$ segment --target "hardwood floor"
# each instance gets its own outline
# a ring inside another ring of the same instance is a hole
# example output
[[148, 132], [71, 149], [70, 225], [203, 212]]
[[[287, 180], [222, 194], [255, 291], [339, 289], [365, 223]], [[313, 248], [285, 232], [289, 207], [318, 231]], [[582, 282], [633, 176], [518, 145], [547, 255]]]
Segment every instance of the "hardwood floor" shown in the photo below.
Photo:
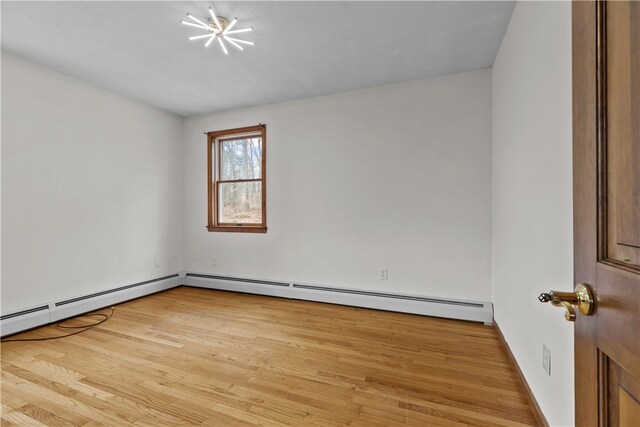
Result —
[[[536, 424], [524, 393], [493, 326], [318, 303], [182, 287], [118, 305], [111, 320], [79, 335], [52, 341], [2, 343], [2, 425], [151, 426], [195, 425], [212, 426], [261, 425], [325, 426], [344, 425], [372, 426], [415, 425], [438, 426], [528, 426]], [[15, 337], [47, 336], [58, 333], [51, 325]]]

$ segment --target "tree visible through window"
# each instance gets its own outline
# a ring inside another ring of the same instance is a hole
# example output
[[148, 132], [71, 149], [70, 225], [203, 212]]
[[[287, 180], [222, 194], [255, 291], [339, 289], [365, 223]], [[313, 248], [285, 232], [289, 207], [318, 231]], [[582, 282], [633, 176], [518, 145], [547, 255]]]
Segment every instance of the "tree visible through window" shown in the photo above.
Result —
[[209, 231], [229, 231], [266, 232], [265, 167], [265, 143], [266, 129], [265, 124], [251, 127], [212, 132], [208, 132], [209, 220], [208, 227]]

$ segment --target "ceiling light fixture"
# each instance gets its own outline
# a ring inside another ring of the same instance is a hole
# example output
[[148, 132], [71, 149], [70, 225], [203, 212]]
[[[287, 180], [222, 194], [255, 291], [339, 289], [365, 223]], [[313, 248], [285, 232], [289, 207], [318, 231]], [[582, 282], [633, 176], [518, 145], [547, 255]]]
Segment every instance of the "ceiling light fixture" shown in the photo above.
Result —
[[209, 11], [210, 17], [206, 23], [187, 12], [187, 16], [191, 21], [180, 20], [182, 24], [208, 31], [205, 34], [190, 36], [188, 40], [195, 40], [206, 39], [205, 46], [206, 48], [217, 38], [220, 46], [225, 55], [228, 55], [228, 50], [225, 44], [227, 42], [241, 51], [245, 50], [240, 44], [254, 46], [253, 42], [232, 37], [229, 35], [253, 31], [252, 27], [237, 29], [232, 29], [236, 24], [239, 19], [235, 18], [231, 22], [225, 18], [215, 14], [212, 7], [209, 7]]

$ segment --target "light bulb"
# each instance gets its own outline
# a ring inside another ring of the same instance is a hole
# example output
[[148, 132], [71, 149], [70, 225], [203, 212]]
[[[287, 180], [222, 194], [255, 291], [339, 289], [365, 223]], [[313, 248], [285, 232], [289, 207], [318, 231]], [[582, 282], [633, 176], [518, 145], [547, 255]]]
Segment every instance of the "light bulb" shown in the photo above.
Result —
[[244, 48], [232, 40], [225, 36], [226, 40], [231, 44], [243, 52]]
[[181, 19], [181, 23], [186, 25], [202, 29], [211, 30], [211, 27], [199, 25], [199, 24], [194, 23], [182, 20]]
[[224, 34], [233, 34], [238, 33], [249, 32], [253, 30], [253, 28], [251, 27], [248, 28], [240, 29], [229, 31], [228, 31]]
[[187, 12], [187, 16], [204, 27], [206, 28], [210, 28], [210, 26], [192, 15], [188, 13]]
[[236, 42], [253, 46], [254, 44], [254, 42], [238, 39], [232, 37], [226, 36], [227, 39], [231, 41], [235, 41]]
[[228, 53], [227, 49], [222, 40], [222, 38], [218, 38], [219, 43], [222, 49], [226, 56]]
[[225, 29], [223, 33], [224, 34], [225, 34], [237, 23], [238, 19], [236, 18], [234, 18], [234, 19]]
[[201, 35], [193, 36], [189, 37], [189, 40], [195, 40], [204, 38], [211, 37], [211, 34], [203, 34], [205, 35]]
[[219, 31], [222, 31], [222, 27], [217, 17], [212, 8], [213, 7], [209, 7], [209, 12], [216, 26]]
[[208, 47], [216, 37], [216, 34], [214, 33], [215, 34], [211, 35], [209, 40], [205, 43], [205, 47]]

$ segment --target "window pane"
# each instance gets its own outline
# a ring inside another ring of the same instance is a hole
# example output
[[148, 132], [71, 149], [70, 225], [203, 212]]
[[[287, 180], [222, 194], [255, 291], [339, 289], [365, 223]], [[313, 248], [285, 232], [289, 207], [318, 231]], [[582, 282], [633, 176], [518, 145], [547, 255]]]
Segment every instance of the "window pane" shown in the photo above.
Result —
[[262, 150], [262, 141], [261, 137], [246, 137], [248, 138], [225, 141], [220, 142], [221, 149], [220, 180], [249, 179], [261, 179]]
[[251, 224], [262, 224], [262, 182], [257, 182], [248, 182], [220, 183], [218, 188], [219, 190], [219, 223], [231, 223], [236, 224], [240, 223]]

